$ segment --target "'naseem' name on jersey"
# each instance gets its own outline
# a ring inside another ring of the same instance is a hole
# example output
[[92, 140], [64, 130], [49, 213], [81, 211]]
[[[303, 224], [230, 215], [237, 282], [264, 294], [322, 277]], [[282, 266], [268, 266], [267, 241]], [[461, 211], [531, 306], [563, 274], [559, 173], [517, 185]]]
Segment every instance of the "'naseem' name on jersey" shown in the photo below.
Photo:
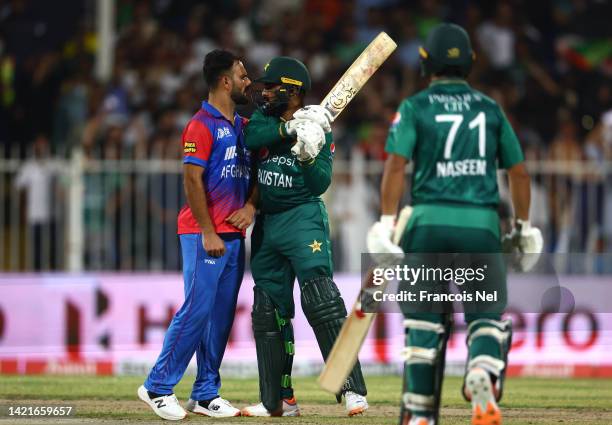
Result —
[[258, 182], [263, 185], [279, 187], [293, 188], [292, 176], [288, 176], [282, 173], [259, 169], [258, 172]]
[[486, 175], [486, 160], [480, 159], [464, 159], [466, 160], [450, 161], [440, 161], [436, 163], [437, 177], [445, 178], [446, 177], [475, 176], [482, 176]]

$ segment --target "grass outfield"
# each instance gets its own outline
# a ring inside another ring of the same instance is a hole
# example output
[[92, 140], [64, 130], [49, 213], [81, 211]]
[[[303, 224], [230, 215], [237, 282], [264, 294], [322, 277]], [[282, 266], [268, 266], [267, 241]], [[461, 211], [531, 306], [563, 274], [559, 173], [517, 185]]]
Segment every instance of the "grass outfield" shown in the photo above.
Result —
[[[16, 405], [20, 403], [35, 405], [70, 403], [76, 407], [77, 419], [64, 419], [62, 423], [97, 423], [101, 422], [144, 423], [154, 423], [156, 418], [146, 405], [137, 399], [136, 390], [144, 379], [136, 377], [45, 377], [0, 376], [0, 404]], [[553, 424], [612, 424], [612, 380], [594, 380], [530, 379], [508, 379], [503, 403], [504, 425], [532, 424], [536, 425]], [[366, 415], [352, 418], [345, 417], [343, 407], [336, 404], [334, 398], [317, 388], [315, 378], [294, 378], [296, 394], [303, 416], [296, 418], [249, 418], [213, 419], [192, 415], [187, 416], [190, 422], [217, 422], [225, 424], [268, 423], [323, 424], [397, 424], [400, 381], [399, 377], [368, 377], [367, 381], [369, 389], [368, 400], [371, 406]], [[445, 384], [443, 398], [442, 424], [469, 424], [469, 410], [459, 393], [461, 382], [460, 378], [448, 378]], [[239, 408], [258, 401], [258, 381], [251, 379], [226, 379], [223, 384], [222, 394]], [[186, 377], [176, 389], [177, 396], [184, 402], [189, 396], [192, 377]], [[23, 424], [36, 422], [19, 418], [16, 423]], [[49, 424], [57, 421], [45, 419], [37, 422]], [[0, 419], [0, 423], [7, 423], [6, 416]]]

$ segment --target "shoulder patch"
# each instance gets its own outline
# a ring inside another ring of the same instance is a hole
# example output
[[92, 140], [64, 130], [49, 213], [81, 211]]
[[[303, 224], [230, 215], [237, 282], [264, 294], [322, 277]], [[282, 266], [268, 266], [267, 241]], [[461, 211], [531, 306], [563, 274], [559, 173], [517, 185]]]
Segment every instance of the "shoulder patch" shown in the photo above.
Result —
[[401, 120], [401, 114], [398, 110], [394, 115], [391, 121], [391, 126], [392, 128], [398, 125]]
[[185, 154], [189, 154], [196, 153], [197, 151], [196, 143], [194, 142], [185, 141], [184, 144], [184, 152]]

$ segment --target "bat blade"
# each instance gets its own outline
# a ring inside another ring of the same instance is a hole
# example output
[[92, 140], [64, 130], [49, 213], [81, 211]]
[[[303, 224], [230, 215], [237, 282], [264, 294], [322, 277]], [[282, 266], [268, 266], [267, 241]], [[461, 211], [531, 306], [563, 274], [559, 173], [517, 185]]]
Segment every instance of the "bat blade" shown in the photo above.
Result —
[[[374, 288], [383, 293], [388, 283], [385, 279], [381, 285], [373, 285], [373, 272], [371, 268], [365, 278], [359, 295], [349, 315], [343, 325], [318, 379], [319, 385], [325, 390], [334, 394], [338, 394], [357, 361], [362, 344], [376, 315], [376, 308], [367, 310], [371, 312], [364, 312], [361, 304], [363, 300], [372, 299], [371, 295], [366, 297]], [[409, 206], [405, 206], [399, 213], [393, 236], [393, 243], [398, 244], [410, 219], [413, 209]]]
[[323, 100], [320, 105], [324, 107], [332, 114], [332, 121], [335, 120], [348, 104], [356, 95], [369, 79], [390, 55], [396, 49], [397, 45], [385, 32], [381, 32], [366, 48], [360, 55], [351, 65]]
[[[321, 388], [333, 394], [338, 394], [356, 363], [361, 346], [366, 335], [375, 316], [375, 313], [369, 313], [359, 312], [354, 308], [348, 317], [337, 339], [341, 343], [335, 345], [329, 355], [324, 368], [318, 379], [318, 382]], [[364, 336], [360, 339], [358, 335]]]
[[[376, 312], [364, 312], [361, 303], [364, 294], [373, 287], [372, 281], [373, 275], [371, 270], [366, 277], [366, 282], [357, 299], [349, 315], [343, 325], [339, 334], [329, 355], [326, 360], [324, 367], [318, 379], [318, 382], [322, 389], [334, 394], [338, 394], [358, 359], [358, 355], [364, 340], [376, 315]], [[377, 290], [384, 290], [385, 283], [377, 287]]]

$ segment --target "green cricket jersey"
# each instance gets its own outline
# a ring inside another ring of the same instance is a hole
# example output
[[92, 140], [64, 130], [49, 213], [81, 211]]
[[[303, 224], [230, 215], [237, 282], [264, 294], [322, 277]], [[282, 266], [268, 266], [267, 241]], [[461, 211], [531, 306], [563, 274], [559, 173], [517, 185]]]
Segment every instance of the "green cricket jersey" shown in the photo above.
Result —
[[326, 144], [313, 163], [301, 165], [291, 151], [293, 139], [284, 133], [281, 119], [277, 117], [266, 116], [257, 109], [253, 114], [245, 130], [245, 142], [247, 147], [253, 151], [257, 170], [257, 177], [259, 192], [259, 210], [264, 213], [275, 213], [287, 210], [301, 204], [320, 201], [320, 196], [331, 184], [333, 153], [334, 148], [331, 133], [326, 134]]
[[437, 80], [426, 89], [404, 100], [401, 104], [393, 120], [386, 144], [386, 151], [414, 161], [414, 171], [412, 175], [412, 190], [413, 204], [442, 203], [459, 203], [480, 206], [497, 206], [499, 199], [496, 171], [498, 167], [509, 168], [524, 160], [518, 139], [499, 105], [493, 100], [471, 87], [464, 80]]

